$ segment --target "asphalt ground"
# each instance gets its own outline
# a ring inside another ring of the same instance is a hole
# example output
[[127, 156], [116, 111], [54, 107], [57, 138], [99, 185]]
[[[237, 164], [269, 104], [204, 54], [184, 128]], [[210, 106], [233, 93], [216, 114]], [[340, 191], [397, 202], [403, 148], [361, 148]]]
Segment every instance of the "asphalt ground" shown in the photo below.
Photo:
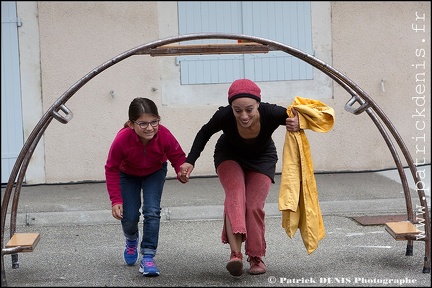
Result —
[[[158, 251], [155, 260], [161, 272], [159, 277], [144, 277], [138, 271], [138, 266], [125, 266], [123, 259], [124, 240], [120, 223], [111, 216], [110, 204], [104, 183], [87, 183], [23, 186], [19, 202], [16, 233], [39, 232], [42, 238], [33, 252], [19, 254], [19, 269], [12, 269], [10, 254], [4, 256], [7, 285], [11, 287], [133, 287], [137, 286], [160, 287], [252, 287], [292, 286], [327, 287], [342, 286], [430, 287], [431, 279], [430, 273], [423, 273], [425, 250], [425, 241], [414, 241], [413, 256], [405, 256], [407, 241], [395, 241], [382, 225], [362, 225], [354, 219], [360, 216], [385, 216], [406, 214], [404, 195], [396, 171], [378, 172], [315, 174], [326, 235], [312, 254], [307, 255], [299, 230], [291, 240], [281, 226], [281, 213], [277, 208], [280, 178], [278, 174], [266, 202], [266, 229], [267, 251], [264, 261], [267, 266], [267, 273], [253, 276], [246, 273], [250, 265], [244, 260], [246, 271], [241, 277], [232, 277], [225, 268], [230, 253], [229, 246], [221, 243], [222, 217], [224, 195], [217, 177], [193, 178], [188, 184], [182, 184], [174, 179], [167, 179], [162, 200], [162, 218]], [[413, 206], [419, 203], [414, 184], [410, 182]], [[9, 219], [6, 220], [5, 239], [9, 237]], [[430, 188], [430, 177], [424, 183]], [[430, 191], [427, 197], [430, 208]], [[430, 165], [427, 169], [430, 176]]]

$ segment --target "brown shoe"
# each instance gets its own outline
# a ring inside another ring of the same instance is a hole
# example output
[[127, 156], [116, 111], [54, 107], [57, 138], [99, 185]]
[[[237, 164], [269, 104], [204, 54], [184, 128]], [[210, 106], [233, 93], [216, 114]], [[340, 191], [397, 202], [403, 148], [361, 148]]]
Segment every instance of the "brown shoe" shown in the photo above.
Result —
[[266, 267], [261, 257], [257, 256], [253, 257], [249, 256], [247, 261], [250, 262], [250, 268], [248, 272], [249, 274], [254, 275], [262, 274], [266, 273]]
[[231, 252], [230, 259], [226, 266], [226, 268], [232, 276], [240, 276], [244, 273], [243, 264], [242, 259], [243, 261], [243, 257], [241, 252]]

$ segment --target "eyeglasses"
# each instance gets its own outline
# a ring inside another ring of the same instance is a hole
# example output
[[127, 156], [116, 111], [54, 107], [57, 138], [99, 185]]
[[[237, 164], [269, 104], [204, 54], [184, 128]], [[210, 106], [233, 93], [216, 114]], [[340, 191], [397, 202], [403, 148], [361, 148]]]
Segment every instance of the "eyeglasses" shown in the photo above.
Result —
[[142, 129], [146, 129], [147, 128], [149, 124], [153, 127], [157, 127], [159, 124], [160, 120], [153, 120], [155, 121], [147, 122], [140, 122], [132, 121], [135, 123]]

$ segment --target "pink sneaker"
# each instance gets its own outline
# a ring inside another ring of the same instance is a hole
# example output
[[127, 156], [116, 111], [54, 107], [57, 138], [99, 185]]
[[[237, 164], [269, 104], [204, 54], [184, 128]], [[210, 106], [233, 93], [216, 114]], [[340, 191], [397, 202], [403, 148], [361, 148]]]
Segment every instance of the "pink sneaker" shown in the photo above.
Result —
[[261, 257], [257, 256], [251, 257], [250, 255], [247, 260], [249, 263], [250, 261], [250, 268], [248, 272], [249, 274], [254, 275], [262, 274], [266, 273], [266, 267]]
[[230, 259], [226, 266], [226, 268], [232, 276], [240, 276], [244, 273], [243, 264], [242, 259], [243, 261], [243, 256], [241, 252], [231, 252]]

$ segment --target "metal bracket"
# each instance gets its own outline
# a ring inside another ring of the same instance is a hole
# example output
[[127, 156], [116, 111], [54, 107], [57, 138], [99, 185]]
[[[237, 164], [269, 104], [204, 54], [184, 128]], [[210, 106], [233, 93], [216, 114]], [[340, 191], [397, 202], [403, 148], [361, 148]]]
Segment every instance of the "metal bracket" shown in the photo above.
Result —
[[[67, 124], [73, 117], [73, 115], [72, 111], [63, 104], [62, 104], [57, 111], [53, 111], [53, 117], [63, 124]], [[63, 115], [58, 112], [60, 110], [66, 114], [64, 115]]]
[[[365, 103], [360, 103], [360, 99], [358, 96], [354, 95], [353, 95], [351, 99], [346, 103], [344, 109], [349, 112], [355, 115], [358, 115], [365, 111], [368, 107], [369, 109], [369, 104], [363, 101]], [[358, 103], [361, 105], [357, 108], [355, 108], [353, 107], [354, 103]]]

